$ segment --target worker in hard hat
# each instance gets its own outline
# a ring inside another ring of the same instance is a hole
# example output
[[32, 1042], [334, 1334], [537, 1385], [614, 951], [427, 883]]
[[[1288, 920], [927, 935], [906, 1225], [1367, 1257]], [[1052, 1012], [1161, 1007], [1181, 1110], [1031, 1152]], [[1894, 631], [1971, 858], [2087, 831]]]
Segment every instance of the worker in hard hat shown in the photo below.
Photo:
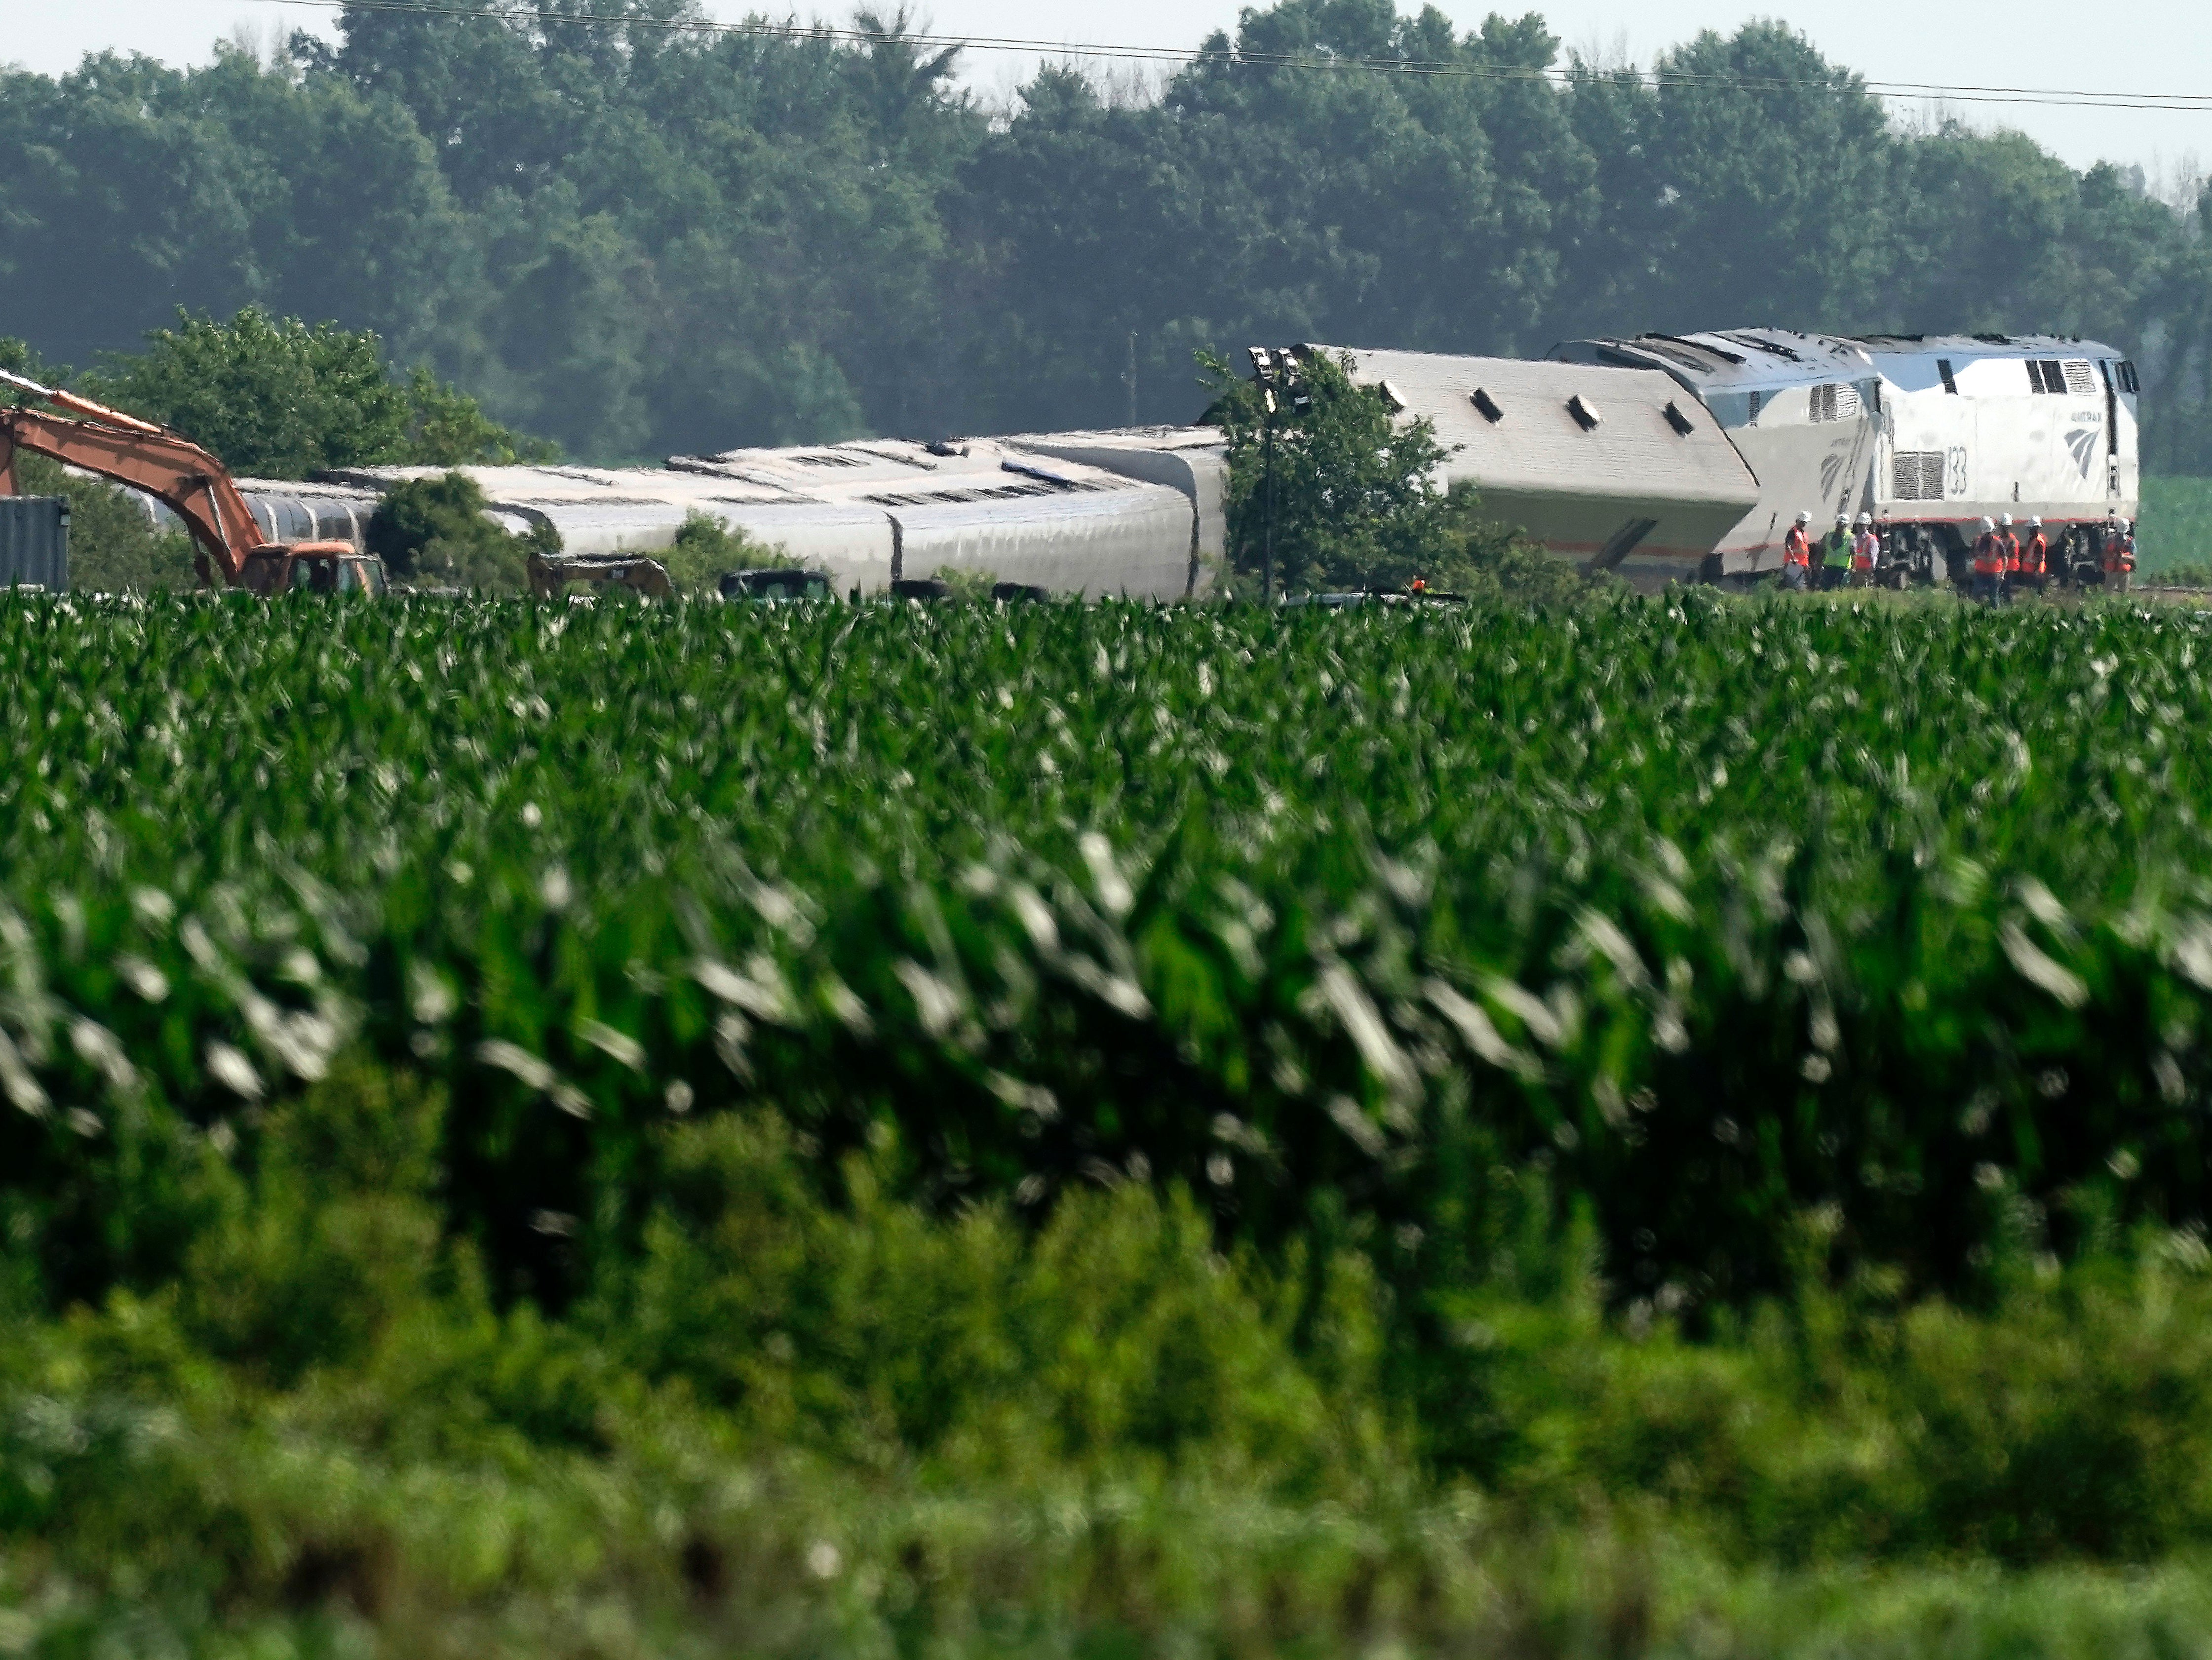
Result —
[[1999, 573], [1997, 604], [2008, 606], [2013, 601], [2013, 578], [2018, 569], [2020, 549], [2018, 538], [2014, 532], [2013, 516], [2008, 512], [1998, 514], [1996, 521], [1996, 534], [1999, 544]]
[[1871, 513], [1862, 511], [1857, 516], [1851, 544], [1850, 582], [1855, 588], [1873, 587], [1880, 553], [1880, 540], [1874, 529]]
[[1820, 587], [1824, 591], [1842, 587], [1848, 580], [1850, 564], [1850, 532], [1848, 514], [1840, 512], [1836, 514], [1832, 530], [1823, 537], [1820, 544]]
[[2049, 550], [2039, 516], [2031, 516], [2027, 522], [2027, 537], [2021, 541], [2011, 578], [2012, 585], [2016, 592], [2033, 592], [2040, 596], [2046, 592]]
[[1808, 587], [1811, 556], [1808, 527], [1810, 520], [1810, 512], [1801, 511], [1796, 514], [1792, 526], [1784, 537], [1781, 584], [1785, 590], [1802, 591]]
[[2108, 515], [2104, 534], [2103, 558], [2104, 584], [2109, 591], [2127, 592], [2135, 566], [2135, 546], [2132, 524], [2122, 520], [2115, 512]]
[[2004, 561], [2004, 545], [1997, 535], [1996, 523], [1985, 515], [1979, 521], [1978, 536], [1972, 549], [1971, 598], [1977, 603], [1996, 605], [1998, 599]]

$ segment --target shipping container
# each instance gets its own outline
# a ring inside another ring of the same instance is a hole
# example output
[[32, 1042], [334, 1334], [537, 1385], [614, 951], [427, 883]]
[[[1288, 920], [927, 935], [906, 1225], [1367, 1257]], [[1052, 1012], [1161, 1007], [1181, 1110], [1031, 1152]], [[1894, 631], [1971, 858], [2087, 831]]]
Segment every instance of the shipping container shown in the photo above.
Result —
[[62, 497], [0, 497], [0, 587], [34, 587], [59, 593], [68, 589], [68, 546], [70, 516], [68, 501]]

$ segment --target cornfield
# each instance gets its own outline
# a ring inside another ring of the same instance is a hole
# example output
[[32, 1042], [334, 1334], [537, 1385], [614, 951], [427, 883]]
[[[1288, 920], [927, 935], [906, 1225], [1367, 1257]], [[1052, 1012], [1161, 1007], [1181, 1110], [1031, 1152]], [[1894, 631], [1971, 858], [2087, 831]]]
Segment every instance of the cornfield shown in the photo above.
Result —
[[159, 1277], [179, 1229], [175, 1172], [212, 1139], [248, 1158], [258, 1110], [354, 1049], [450, 1090], [448, 1225], [480, 1243], [498, 1285], [554, 1301], [633, 1233], [670, 1118], [772, 1103], [830, 1158], [894, 1123], [912, 1151], [914, 1190], [950, 1202], [994, 1194], [1041, 1214], [1071, 1185], [1175, 1177], [1206, 1198], [1224, 1233], [1266, 1245], [1306, 1229], [1366, 1243], [1385, 1276], [1421, 1295], [1480, 1280], [1533, 1218], [1588, 1207], [1619, 1296], [1687, 1310], [1737, 1304], [1784, 1283], [1809, 1219], [1832, 1265], [1885, 1264], [1918, 1285], [1967, 1293], [2008, 1240], [2064, 1245], [2097, 1230], [2192, 1227], [2203, 1206], [2212, 967], [2206, 618], [2180, 611], [1768, 607], [1692, 599], [1583, 611], [1284, 616], [1129, 606], [906, 610], [16, 601], [0, 605], [5, 910], [0, 912], [0, 1203], [57, 1299]]

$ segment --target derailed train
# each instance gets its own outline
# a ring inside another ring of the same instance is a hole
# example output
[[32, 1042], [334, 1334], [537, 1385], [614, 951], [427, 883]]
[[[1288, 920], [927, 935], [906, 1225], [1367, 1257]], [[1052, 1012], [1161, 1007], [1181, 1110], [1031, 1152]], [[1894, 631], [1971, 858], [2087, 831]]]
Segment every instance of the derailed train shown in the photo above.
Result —
[[1696, 398], [1741, 455], [1758, 483], [1758, 502], [1684, 577], [1747, 579], [1779, 568], [1784, 535], [1799, 510], [1814, 514], [1816, 534], [1829, 514], [1870, 513], [1882, 533], [1885, 568], [1896, 576], [1936, 581], [1959, 576], [1980, 518], [2039, 516], [2060, 573], [2096, 570], [2101, 528], [2110, 516], [2135, 519], [2139, 483], [2136, 368], [2120, 352], [2095, 342], [2046, 336], [1825, 336], [1767, 328], [1572, 341], [1553, 348], [1553, 361], [1660, 371]]
[[[1751, 581], [1780, 568], [1783, 537], [1796, 514], [1871, 514], [1881, 526], [1888, 580], [1958, 578], [1981, 516], [2041, 517], [2059, 575], [2099, 575], [2100, 528], [2109, 514], [2134, 519], [2138, 483], [2136, 368], [2108, 346], [2045, 336], [1842, 337], [1754, 329], [1570, 341], [1533, 362], [1305, 344], [1294, 352], [1339, 356], [1407, 418], [1427, 418], [1450, 452], [1438, 482], [1473, 483], [1492, 515], [1518, 525], [1559, 556], [1653, 589], [1672, 581]], [[1214, 428], [1154, 428], [928, 443], [887, 441], [672, 459], [665, 468], [608, 470], [569, 466], [471, 469], [502, 524], [551, 526], [574, 552], [649, 552], [669, 546], [690, 515], [702, 512], [864, 592], [951, 566], [1061, 593], [1173, 598], [1209, 593], [1226, 556], [1228, 456]], [[379, 497], [405, 469], [326, 474], [318, 484], [241, 482], [268, 534], [361, 538]]]

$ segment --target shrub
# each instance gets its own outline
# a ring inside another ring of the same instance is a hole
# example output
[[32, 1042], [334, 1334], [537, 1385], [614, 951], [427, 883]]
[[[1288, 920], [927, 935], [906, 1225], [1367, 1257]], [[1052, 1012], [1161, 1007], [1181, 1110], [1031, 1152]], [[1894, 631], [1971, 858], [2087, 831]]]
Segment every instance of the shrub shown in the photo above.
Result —
[[368, 550], [381, 557], [396, 580], [509, 593], [527, 591], [527, 557], [534, 550], [558, 552], [558, 535], [542, 525], [524, 538], [513, 537], [489, 516], [487, 499], [475, 480], [459, 472], [401, 481], [387, 490], [371, 520], [366, 537]]
[[790, 561], [781, 545], [764, 544], [741, 529], [732, 530], [726, 521], [696, 510], [690, 513], [661, 560], [680, 592], [706, 595], [718, 592], [719, 579], [724, 574], [738, 569], [784, 568]]

